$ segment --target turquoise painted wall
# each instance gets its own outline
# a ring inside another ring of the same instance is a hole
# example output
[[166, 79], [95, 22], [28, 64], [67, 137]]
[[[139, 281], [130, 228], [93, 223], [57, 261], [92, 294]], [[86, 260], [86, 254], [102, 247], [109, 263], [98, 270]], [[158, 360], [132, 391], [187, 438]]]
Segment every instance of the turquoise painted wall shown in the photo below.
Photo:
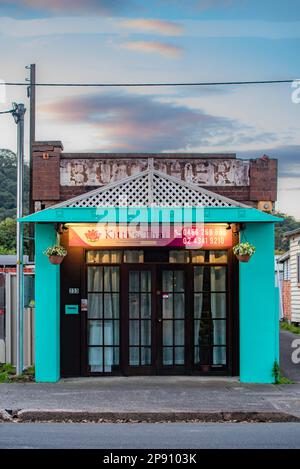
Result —
[[[256, 223], [246, 223], [245, 233], [247, 240], [255, 245], [257, 250], [249, 263], [240, 263], [240, 290], [239, 294], [240, 306], [240, 382], [273, 383], [272, 370], [275, 359], [279, 360], [278, 303], [275, 290], [274, 273], [274, 223]], [[36, 315], [35, 319], [36, 375], [36, 382], [56, 382], [60, 377], [60, 267], [51, 264], [43, 252], [48, 246], [56, 243], [56, 234], [53, 223], [37, 223], [35, 229], [36, 261]]]
[[46, 223], [42, 224], [36, 224], [35, 229], [35, 299], [36, 306], [35, 315], [35, 356], [36, 382], [54, 382], [59, 380], [60, 376], [60, 270], [59, 266], [51, 264], [43, 252], [48, 246], [56, 244], [56, 233], [53, 224]]
[[247, 223], [245, 233], [246, 240], [256, 246], [256, 252], [248, 263], [240, 263], [240, 291], [239, 295], [240, 303], [240, 382], [269, 383], [275, 382], [272, 376], [272, 369], [275, 359], [279, 361], [278, 353], [279, 349], [278, 306], [276, 299], [274, 265], [274, 223]]

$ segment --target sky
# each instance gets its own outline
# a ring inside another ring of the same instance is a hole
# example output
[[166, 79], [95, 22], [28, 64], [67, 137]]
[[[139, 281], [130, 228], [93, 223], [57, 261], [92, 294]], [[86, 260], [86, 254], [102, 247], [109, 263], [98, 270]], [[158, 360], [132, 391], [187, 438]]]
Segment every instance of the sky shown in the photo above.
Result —
[[[25, 66], [35, 62], [38, 82], [132, 83], [137, 82], [204, 82], [300, 79], [300, 0], [136, 0], [0, 0], [0, 81], [23, 82], [28, 75]], [[114, 152], [235, 152], [240, 158], [256, 158], [265, 154], [279, 160], [279, 176], [277, 209], [300, 219], [300, 98], [300, 85], [300, 81], [293, 87], [289, 84], [236, 86], [137, 88], [37, 88], [37, 101], [36, 140], [62, 140], [65, 151]], [[29, 105], [25, 87], [5, 87], [0, 85], [0, 112], [9, 109], [13, 101]], [[16, 149], [16, 129], [11, 115], [0, 115], [0, 148]], [[28, 113], [25, 127], [26, 148], [28, 156]]]

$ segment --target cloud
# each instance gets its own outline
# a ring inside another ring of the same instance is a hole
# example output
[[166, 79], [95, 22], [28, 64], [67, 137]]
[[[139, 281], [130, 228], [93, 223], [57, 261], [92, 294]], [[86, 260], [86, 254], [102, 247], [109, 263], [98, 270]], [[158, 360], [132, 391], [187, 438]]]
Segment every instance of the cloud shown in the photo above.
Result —
[[40, 109], [43, 113], [46, 119], [50, 118], [57, 125], [73, 126], [77, 128], [81, 126], [93, 128], [98, 139], [98, 147], [92, 150], [105, 151], [147, 151], [152, 152], [175, 151], [189, 151], [194, 148], [222, 145], [223, 139], [228, 138], [234, 146], [248, 134], [250, 130], [233, 120], [208, 114], [200, 110], [192, 109], [186, 106], [163, 102], [148, 95], [143, 96], [123, 93], [99, 93], [82, 96], [74, 96], [43, 105]]
[[[184, 8], [198, 10], [203, 11], [217, 9], [232, 7], [235, 4], [240, 4], [245, 2], [245, 0], [189, 0], [188, 2], [184, 2]], [[178, 7], [182, 7], [182, 0], [161, 0], [161, 4], [177, 5]]]
[[164, 43], [159, 41], [128, 41], [121, 44], [121, 47], [126, 49], [140, 52], [145, 53], [157, 53], [163, 56], [170, 58], [176, 59], [181, 57], [183, 53], [184, 49], [181, 47], [171, 44]]
[[[0, 15], [0, 34], [15, 37], [26, 37], [56, 35], [73, 35], [80, 34], [89, 35], [93, 34], [114, 36], [127, 35], [149, 35], [153, 36], [154, 34], [174, 36], [179, 34], [180, 27], [184, 28], [184, 37], [205, 38], [244, 38], [249, 37], [271, 39], [291, 39], [300, 37], [300, 21], [279, 22], [253, 21], [228, 21], [182, 20], [179, 27], [178, 23], [164, 22], [159, 20], [133, 20], [133, 24], [131, 27], [131, 20], [125, 20], [121, 15], [112, 17], [94, 14], [74, 16], [72, 10], [63, 16], [23, 19], [17, 19]], [[148, 24], [149, 28], [141, 32], [142, 25], [144, 21]], [[140, 26], [135, 25], [135, 21], [139, 22]], [[155, 31], [153, 22], [157, 23]], [[154, 29], [150, 30], [150, 23]]]
[[[133, 12], [142, 7], [134, 0], [0, 0], [0, 5], [21, 7], [39, 11], [43, 11], [55, 14], [79, 14], [100, 13], [106, 15], [114, 15], [130, 8]], [[188, 7], [204, 10], [227, 7], [231, 5], [238, 0], [189, 0]], [[161, 0], [161, 3], [173, 6], [176, 4], [181, 8], [183, 4], [182, 0]], [[143, 1], [142, 9], [149, 11], [153, 10], [153, 6], [152, 1]], [[184, 5], [184, 9], [187, 7], [186, 2]]]
[[266, 154], [271, 157], [278, 159], [278, 172], [280, 178], [296, 178], [300, 177], [300, 145], [287, 145], [285, 146], [281, 146], [270, 148], [263, 148], [259, 150], [251, 151], [240, 152], [239, 155], [247, 158], [251, 157], [254, 158]]
[[287, 192], [285, 191], [294, 192], [299, 191], [299, 195], [300, 193], [300, 186], [292, 186], [290, 187], [280, 188], [279, 187], [278, 192]]
[[128, 8], [136, 6], [135, 2], [132, 0], [41, 0], [0, 0], [0, 4], [19, 6], [35, 10], [48, 12], [54, 14], [66, 14], [70, 15], [77, 14], [84, 14], [97, 13], [105, 15], [115, 15]]
[[134, 19], [127, 20], [122, 23], [122, 26], [126, 27], [132, 30], [133, 29], [141, 30], [143, 32], [152, 32], [160, 35], [173, 36], [177, 36], [183, 34], [183, 29], [182, 25], [174, 22], [155, 19], [138, 18]]
[[[205, 10], [221, 8], [225, 8], [233, 6], [234, 3], [238, 2], [235, 0], [192, 0], [195, 5], [195, 6], [201, 10]], [[243, 3], [245, 1], [243, 0], [239, 0], [238, 4], [239, 3]]]

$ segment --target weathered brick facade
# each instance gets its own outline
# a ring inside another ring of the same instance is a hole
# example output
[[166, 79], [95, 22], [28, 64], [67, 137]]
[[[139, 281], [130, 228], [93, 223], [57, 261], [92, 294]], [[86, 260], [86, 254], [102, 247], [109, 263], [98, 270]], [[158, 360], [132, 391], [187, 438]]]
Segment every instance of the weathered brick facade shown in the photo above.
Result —
[[33, 200], [42, 202], [51, 200], [52, 201], [60, 201], [60, 163], [61, 153], [63, 148], [61, 142], [36, 142], [33, 146], [33, 171], [32, 176], [33, 180], [32, 189], [32, 196]]
[[33, 146], [33, 192], [32, 196], [36, 211], [58, 202], [66, 200], [104, 185], [144, 170], [151, 164], [154, 168], [185, 181], [194, 183], [216, 193], [247, 204], [253, 206], [270, 210], [277, 198], [277, 160], [264, 156], [258, 159], [246, 160], [238, 159], [235, 154], [165, 153], [158, 154], [144, 153], [139, 154], [131, 153], [64, 153], [62, 143], [59, 141], [35, 142]]

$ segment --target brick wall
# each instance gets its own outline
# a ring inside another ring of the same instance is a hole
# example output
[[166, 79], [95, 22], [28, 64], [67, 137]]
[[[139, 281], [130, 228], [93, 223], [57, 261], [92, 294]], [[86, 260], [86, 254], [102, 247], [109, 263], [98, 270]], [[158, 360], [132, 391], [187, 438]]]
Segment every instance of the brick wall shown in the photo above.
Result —
[[290, 280], [283, 280], [282, 283], [282, 293], [283, 313], [284, 319], [291, 321], [291, 285]]
[[[36, 211], [97, 188], [107, 176], [107, 167], [114, 165], [120, 169], [122, 165], [117, 162], [122, 162], [126, 169], [129, 162], [135, 172], [146, 168], [150, 157], [154, 159], [154, 167], [180, 178], [195, 178], [190, 180], [211, 191], [224, 196], [255, 207], [262, 201], [275, 202], [277, 198], [277, 160], [264, 156], [258, 159], [240, 160], [233, 154], [123, 154], [100, 154], [64, 153], [61, 141], [49, 141], [45, 142], [35, 142], [33, 146], [33, 199]], [[202, 183], [203, 174], [206, 166], [210, 168], [210, 177], [206, 177], [206, 182]], [[217, 169], [224, 167], [224, 180], [216, 179], [221, 176]], [[66, 163], [70, 168], [70, 174], [66, 172]], [[188, 165], [187, 171], [183, 165]]]
[[276, 201], [277, 197], [277, 160], [273, 159], [263, 156], [264, 157], [255, 160], [251, 160], [250, 167], [250, 200], [255, 201]]
[[62, 143], [58, 141], [52, 141], [50, 142], [35, 142], [33, 145], [33, 188], [32, 195], [33, 201], [40, 201], [42, 204], [47, 201], [60, 201], [60, 159], [63, 148]]

